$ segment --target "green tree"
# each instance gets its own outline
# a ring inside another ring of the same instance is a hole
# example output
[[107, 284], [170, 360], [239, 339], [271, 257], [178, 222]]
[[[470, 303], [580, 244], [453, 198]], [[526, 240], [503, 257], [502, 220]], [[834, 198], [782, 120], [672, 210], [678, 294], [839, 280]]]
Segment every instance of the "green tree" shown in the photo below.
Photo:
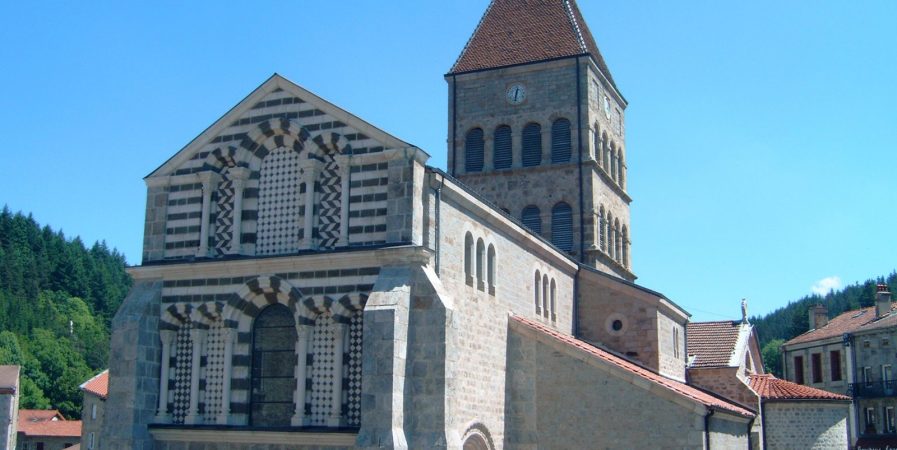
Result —
[[761, 352], [764, 364], [764, 368], [766, 372], [774, 374], [777, 377], [782, 377], [782, 370], [781, 347], [785, 341], [782, 339], [774, 339], [763, 346]]

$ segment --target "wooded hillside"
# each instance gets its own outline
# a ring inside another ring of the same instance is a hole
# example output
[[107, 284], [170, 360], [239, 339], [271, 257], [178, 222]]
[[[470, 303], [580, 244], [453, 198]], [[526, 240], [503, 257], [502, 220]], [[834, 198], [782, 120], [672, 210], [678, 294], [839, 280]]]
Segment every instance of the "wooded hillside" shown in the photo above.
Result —
[[130, 287], [130, 278], [126, 273], [124, 256], [100, 241], [87, 248], [78, 237], [69, 240], [61, 231], [54, 231], [48, 226], [41, 227], [32, 217], [12, 212], [6, 206], [0, 214], [0, 364], [22, 365], [21, 408], [57, 408], [68, 418], [80, 418], [81, 394], [79, 385], [106, 367], [109, 348], [109, 326], [111, 319]]

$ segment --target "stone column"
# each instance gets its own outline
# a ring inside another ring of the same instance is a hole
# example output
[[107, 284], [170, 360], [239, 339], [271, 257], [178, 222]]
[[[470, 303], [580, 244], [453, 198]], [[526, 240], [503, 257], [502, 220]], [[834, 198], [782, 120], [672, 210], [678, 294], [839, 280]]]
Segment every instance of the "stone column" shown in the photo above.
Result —
[[206, 330], [202, 329], [192, 328], [190, 332], [192, 344], [192, 351], [190, 391], [190, 397], [189, 408], [184, 420], [184, 424], [198, 424], [202, 422], [202, 418], [198, 413], [198, 402], [200, 374], [200, 366], [202, 351], [206, 335]]
[[199, 237], [199, 246], [195, 256], [202, 257], [208, 257], [208, 246], [209, 228], [211, 205], [211, 197], [212, 191], [219, 178], [218, 174], [210, 171], [198, 173], [198, 175], [203, 185], [202, 190], [202, 204], [201, 225]]
[[231, 383], [232, 377], [232, 369], [233, 347], [237, 334], [237, 330], [233, 328], [224, 328], [222, 331], [224, 342], [224, 360], [220, 412], [216, 420], [217, 424], [226, 425], [230, 423]]
[[332, 410], [331, 415], [328, 421], [328, 426], [341, 426], [346, 425], [342, 419], [342, 392], [344, 345], [346, 336], [349, 328], [347, 324], [339, 323], [335, 323], [334, 358], [334, 368], [333, 373], [335, 378], [332, 384]]
[[337, 246], [341, 247], [348, 245], [349, 213], [349, 208], [351, 168], [351, 155], [337, 155], [336, 160], [340, 168], [341, 186], [341, 202], [340, 237]]
[[307, 426], [305, 414], [307, 365], [307, 358], [309, 339], [311, 332], [311, 327], [306, 325], [296, 325], [297, 341], [295, 347], [295, 351], [297, 358], [295, 370], [296, 386], [294, 393], [295, 410], [291, 422], [291, 426]]
[[228, 252], [230, 254], [242, 254], [241, 240], [242, 232], [242, 212], [243, 190], [245, 186], [245, 180], [249, 178], [250, 171], [248, 168], [238, 167], [229, 169], [229, 173], [233, 181], [234, 191], [233, 222], [232, 231], [231, 246]]
[[305, 209], [304, 224], [304, 234], [300, 244], [301, 249], [311, 249], [315, 248], [315, 241], [312, 233], [314, 225], [314, 208], [316, 201], [315, 185], [320, 167], [320, 162], [313, 159], [301, 160], [300, 164], [303, 181], [306, 185]]
[[168, 389], [171, 351], [171, 347], [176, 337], [176, 332], [171, 330], [163, 330], [159, 332], [162, 345], [162, 351], [161, 362], [159, 396], [157, 412], [155, 418], [155, 423], [170, 423], [171, 419], [168, 409]]

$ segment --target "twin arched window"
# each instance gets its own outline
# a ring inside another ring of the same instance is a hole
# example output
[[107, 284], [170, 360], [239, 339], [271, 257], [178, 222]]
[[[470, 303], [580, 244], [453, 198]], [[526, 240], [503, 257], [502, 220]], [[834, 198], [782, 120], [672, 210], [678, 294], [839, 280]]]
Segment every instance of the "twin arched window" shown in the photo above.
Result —
[[605, 208], [602, 204], [599, 209], [598, 222], [599, 247], [601, 251], [605, 252], [611, 259], [619, 263], [626, 268], [630, 268], [629, 253], [630, 242], [627, 226], [619, 221], [619, 218], [614, 218], [610, 211], [605, 212]]
[[597, 161], [611, 179], [619, 186], [625, 189], [625, 168], [623, 147], [618, 146], [615, 142], [610, 142], [606, 133], [599, 134], [599, 129], [596, 123], [594, 141]]
[[534, 302], [536, 315], [549, 319], [553, 322], [557, 322], [557, 303], [556, 299], [557, 293], [557, 286], [554, 278], [549, 278], [547, 274], [543, 274], [537, 269], [534, 276]]
[[467, 285], [473, 286], [475, 278], [477, 282], [477, 289], [486, 290], [487, 285], [490, 296], [495, 294], [496, 266], [496, 252], [493, 244], [489, 244], [487, 249], [483, 238], [478, 238], [474, 244], [473, 235], [468, 231], [465, 236], [464, 253], [464, 261], [465, 281]]

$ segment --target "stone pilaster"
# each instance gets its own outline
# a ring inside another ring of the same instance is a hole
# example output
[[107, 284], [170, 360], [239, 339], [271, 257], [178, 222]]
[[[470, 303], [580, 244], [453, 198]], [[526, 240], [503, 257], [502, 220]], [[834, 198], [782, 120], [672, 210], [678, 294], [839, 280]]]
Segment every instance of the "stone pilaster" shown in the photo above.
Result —
[[201, 357], [205, 341], [207, 330], [194, 328], [190, 330], [192, 346], [191, 363], [190, 398], [189, 408], [184, 419], [184, 424], [198, 424], [202, 423], [203, 419], [199, 414], [198, 406]]
[[351, 155], [337, 155], [336, 160], [340, 169], [341, 191], [341, 201], [340, 236], [337, 245], [341, 247], [348, 245], [349, 215], [350, 204], [349, 200], [350, 196], [351, 162], [352, 158]]
[[223, 330], [224, 350], [224, 361], [220, 413], [215, 422], [221, 425], [231, 424], [230, 404], [231, 402], [232, 368], [233, 350], [237, 336], [237, 330], [233, 328], [226, 328]]
[[316, 243], [313, 232], [315, 221], [316, 189], [317, 176], [321, 169], [321, 163], [314, 159], [306, 159], [301, 161], [302, 179], [306, 186], [305, 199], [304, 234], [300, 244], [300, 249], [315, 249]]
[[171, 420], [170, 411], [168, 411], [168, 386], [170, 366], [171, 349], [176, 337], [176, 332], [171, 330], [163, 330], [159, 332], [162, 349], [158, 406], [155, 421], [157, 423], [170, 423]]
[[210, 224], [211, 199], [212, 191], [217, 184], [220, 177], [217, 173], [209, 171], [198, 173], [199, 178], [202, 183], [202, 205], [201, 220], [199, 238], [199, 246], [196, 253], [196, 257], [208, 257], [209, 252], [208, 243]]
[[294, 396], [295, 409], [291, 422], [291, 426], [302, 426], [307, 425], [305, 414], [306, 392], [307, 364], [308, 347], [311, 331], [311, 327], [306, 325], [296, 325], [297, 339], [295, 350], [297, 358], [295, 371], [296, 385]]

